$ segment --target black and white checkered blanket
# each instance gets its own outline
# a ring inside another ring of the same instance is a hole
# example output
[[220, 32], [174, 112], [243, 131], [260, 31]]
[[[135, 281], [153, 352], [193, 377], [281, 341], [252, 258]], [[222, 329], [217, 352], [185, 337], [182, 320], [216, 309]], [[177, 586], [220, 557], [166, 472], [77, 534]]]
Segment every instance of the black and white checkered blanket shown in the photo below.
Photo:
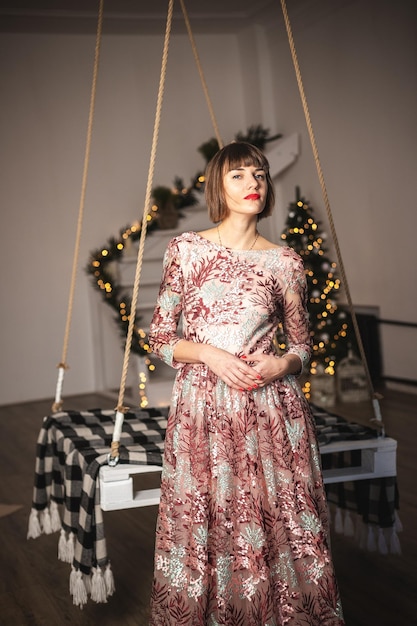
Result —
[[[28, 538], [35, 538], [42, 534], [61, 530], [58, 551], [59, 559], [72, 563], [70, 587], [74, 597], [74, 603], [82, 606], [86, 601], [88, 592], [97, 601], [104, 601], [114, 587], [107, 553], [100, 499], [98, 475], [101, 466], [106, 465], [114, 428], [115, 412], [98, 409], [84, 412], [70, 411], [57, 413], [44, 419], [37, 442], [34, 486], [32, 508], [29, 523]], [[162, 465], [163, 446], [166, 427], [166, 410], [149, 409], [125, 413], [119, 449], [120, 462], [145, 465]], [[58, 504], [62, 512], [59, 516]]]
[[[327, 500], [334, 515], [334, 528], [337, 533], [348, 535], [355, 535], [360, 546], [365, 549], [378, 551], [384, 554], [401, 552], [397, 532], [402, 527], [398, 516], [399, 498], [396, 476], [363, 480], [347, 481], [326, 485]], [[349, 422], [336, 414], [326, 411], [315, 405], [311, 405], [316, 427], [319, 445], [323, 445], [334, 442], [373, 439], [377, 438], [377, 431], [359, 424]], [[321, 456], [323, 469], [358, 467], [361, 463], [361, 450], [356, 449], [327, 454]], [[352, 512], [356, 518], [356, 525], [352, 519]]]
[[[44, 533], [61, 532], [58, 547], [58, 558], [72, 564], [70, 588], [75, 604], [81, 606], [87, 602], [88, 595], [97, 602], [103, 602], [115, 590], [105, 540], [98, 479], [100, 467], [106, 465], [114, 427], [115, 411], [98, 410], [61, 412], [44, 418], [37, 442], [35, 476], [32, 509], [29, 522], [28, 538], [35, 538]], [[162, 459], [168, 409], [132, 410], [125, 414], [120, 443], [120, 463], [148, 465], [162, 465]], [[359, 513], [367, 524], [373, 523], [385, 528], [395, 526], [396, 480], [392, 478], [363, 481], [359, 488], [353, 483], [336, 485], [328, 491], [329, 500], [341, 508]], [[353, 424], [313, 406], [313, 413], [316, 420], [319, 442], [326, 443], [335, 439], [359, 439], [375, 437], [375, 430]]]

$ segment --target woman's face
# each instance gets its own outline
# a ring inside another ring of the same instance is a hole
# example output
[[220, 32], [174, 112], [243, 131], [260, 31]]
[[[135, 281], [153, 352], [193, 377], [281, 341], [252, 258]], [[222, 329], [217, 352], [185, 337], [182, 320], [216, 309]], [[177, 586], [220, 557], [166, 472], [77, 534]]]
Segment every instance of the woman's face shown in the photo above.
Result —
[[229, 171], [223, 176], [223, 186], [226, 203], [229, 211], [250, 215], [258, 215], [264, 210], [267, 193], [267, 184], [265, 171], [261, 168], [254, 166], [241, 166], [237, 168]]

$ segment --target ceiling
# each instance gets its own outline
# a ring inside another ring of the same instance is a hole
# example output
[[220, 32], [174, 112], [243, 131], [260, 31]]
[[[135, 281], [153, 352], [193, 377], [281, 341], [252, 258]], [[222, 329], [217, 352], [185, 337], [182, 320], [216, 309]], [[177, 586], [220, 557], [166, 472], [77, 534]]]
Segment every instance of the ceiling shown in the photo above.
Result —
[[[0, 30], [14, 32], [95, 32], [97, 23], [99, 0], [0, 0]], [[198, 32], [239, 32], [242, 28], [267, 20], [271, 12], [280, 15], [280, 0], [188, 0], [185, 4], [193, 31]], [[118, 33], [164, 33], [169, 0], [104, 0], [104, 16], [103, 31]], [[173, 31], [186, 31], [180, 0], [174, 3], [173, 22]], [[291, 0], [292, 4], [310, 4], [312, 0]]]

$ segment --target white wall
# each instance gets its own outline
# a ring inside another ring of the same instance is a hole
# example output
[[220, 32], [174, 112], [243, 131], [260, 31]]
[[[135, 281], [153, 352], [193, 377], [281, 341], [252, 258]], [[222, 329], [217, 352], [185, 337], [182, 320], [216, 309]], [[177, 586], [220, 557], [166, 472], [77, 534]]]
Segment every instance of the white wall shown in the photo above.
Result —
[[[306, 3], [311, 9], [294, 16], [293, 28], [332, 207], [354, 301], [359, 304], [380, 306], [382, 317], [417, 322], [414, 236], [417, 229], [417, 213], [414, 208], [416, 77], [416, 58], [412, 0], [352, 2], [321, 1]], [[60, 360], [82, 174], [94, 44], [92, 35], [4, 34], [0, 35], [1, 127], [1, 215], [0, 248], [2, 275], [0, 404], [50, 397], [55, 389], [56, 363]], [[84, 266], [89, 253], [142, 214], [162, 48], [162, 36], [104, 35], [80, 266]], [[264, 33], [258, 26], [236, 37], [229, 35], [197, 35], [196, 41], [223, 139], [230, 140], [236, 131], [258, 122], [278, 133], [300, 132], [302, 155], [279, 181], [275, 231], [281, 228], [297, 184], [324, 220], [325, 216], [282, 21], [278, 12]], [[167, 82], [154, 184], [170, 184], [177, 174], [188, 182], [204, 163], [196, 147], [214, 135], [187, 37], [175, 34], [171, 43]], [[96, 388], [93, 360], [94, 329], [90, 326], [91, 288], [83, 271], [79, 272], [64, 394], [88, 392]], [[416, 351], [409, 348], [413, 342], [394, 332], [394, 338], [384, 339], [385, 374], [417, 378]], [[314, 12], [314, 4], [320, 7], [320, 20]], [[396, 341], [396, 350], [390, 350], [390, 341]], [[114, 358], [122, 360], [121, 349]]]
[[[61, 356], [83, 165], [94, 48], [94, 35], [2, 34], [0, 38], [0, 68], [2, 100], [0, 135], [2, 139], [0, 186], [2, 219], [0, 250], [3, 272], [0, 326], [2, 330], [0, 404], [53, 396], [55, 390], [56, 366]], [[159, 36], [108, 36], [103, 39], [92, 150], [80, 258], [81, 267], [85, 266], [90, 251], [98, 248], [123, 227], [141, 217], [146, 187], [163, 41]], [[199, 145], [214, 135], [188, 38], [179, 34], [172, 37], [154, 184], [170, 185], [176, 175], [183, 176], [186, 184], [205, 164], [197, 149]], [[245, 127], [237, 44], [234, 36], [198, 36], [198, 49], [222, 135], [230, 141], [235, 131]], [[93, 331], [90, 326], [91, 286], [81, 268], [78, 277], [68, 360], [71, 368], [65, 377], [64, 394], [88, 392], [96, 388], [92, 352]], [[121, 348], [114, 359], [122, 359]]]

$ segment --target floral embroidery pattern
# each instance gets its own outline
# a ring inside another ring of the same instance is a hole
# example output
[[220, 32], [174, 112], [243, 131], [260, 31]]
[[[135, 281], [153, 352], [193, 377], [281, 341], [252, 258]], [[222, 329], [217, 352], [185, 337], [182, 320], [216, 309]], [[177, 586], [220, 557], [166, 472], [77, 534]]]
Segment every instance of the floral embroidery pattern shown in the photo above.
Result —
[[[181, 338], [214, 345], [236, 354], [275, 353], [272, 342], [279, 322], [284, 324], [289, 352], [297, 354], [305, 364], [310, 354], [308, 319], [305, 306], [306, 288], [301, 259], [290, 248], [244, 251], [231, 251], [190, 232], [173, 239], [165, 254], [163, 280], [149, 336], [153, 352], [178, 370], [168, 423], [156, 537], [155, 574], [152, 593], [151, 626], [262, 626], [301, 625], [342, 626], [344, 622], [328, 544], [327, 511], [313, 422], [307, 403], [293, 375], [281, 379], [262, 389], [242, 392], [230, 388], [202, 364], [179, 364], [173, 358], [174, 347]], [[182, 315], [182, 336], [176, 333]]]

